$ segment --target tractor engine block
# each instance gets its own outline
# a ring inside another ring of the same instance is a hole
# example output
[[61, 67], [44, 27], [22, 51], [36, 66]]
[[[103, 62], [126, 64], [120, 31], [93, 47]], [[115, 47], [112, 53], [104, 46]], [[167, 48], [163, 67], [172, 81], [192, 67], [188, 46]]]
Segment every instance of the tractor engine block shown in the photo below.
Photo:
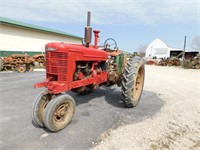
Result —
[[[102, 71], [106, 69], [105, 64], [105, 62], [100, 62], [84, 61], [80, 61], [76, 62], [76, 70], [73, 76], [73, 81], [81, 80], [89, 78], [91, 78], [95, 75], [97, 74], [97, 75], [101, 73]], [[91, 84], [89, 85], [80, 87], [72, 90], [73, 92], [81, 94], [87, 93], [96, 89], [97, 85], [93, 84]]]
[[109, 56], [109, 59], [107, 60], [108, 72], [108, 80], [106, 86], [111, 86], [117, 83], [119, 79], [118, 65], [117, 64], [114, 60], [115, 60], [115, 56]]

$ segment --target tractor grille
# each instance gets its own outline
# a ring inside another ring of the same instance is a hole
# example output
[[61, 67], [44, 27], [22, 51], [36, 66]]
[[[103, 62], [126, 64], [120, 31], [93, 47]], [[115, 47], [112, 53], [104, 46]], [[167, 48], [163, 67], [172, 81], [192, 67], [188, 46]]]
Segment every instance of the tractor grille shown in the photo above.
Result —
[[46, 69], [48, 76], [52, 76], [51, 75], [55, 76], [55, 75], [57, 76], [57, 80], [60, 81], [67, 81], [67, 73], [68, 57], [68, 53], [59, 52], [47, 51], [46, 54]]

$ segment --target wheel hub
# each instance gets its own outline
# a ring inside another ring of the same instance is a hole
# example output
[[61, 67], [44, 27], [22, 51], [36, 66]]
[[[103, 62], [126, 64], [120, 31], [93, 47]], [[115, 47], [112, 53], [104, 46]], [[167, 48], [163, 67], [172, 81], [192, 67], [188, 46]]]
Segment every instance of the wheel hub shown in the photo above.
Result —
[[69, 104], [61, 104], [57, 109], [55, 112], [54, 117], [55, 115], [55, 121], [61, 122], [59, 121], [64, 121], [64, 120], [66, 117], [68, 113], [68, 110], [67, 112]]

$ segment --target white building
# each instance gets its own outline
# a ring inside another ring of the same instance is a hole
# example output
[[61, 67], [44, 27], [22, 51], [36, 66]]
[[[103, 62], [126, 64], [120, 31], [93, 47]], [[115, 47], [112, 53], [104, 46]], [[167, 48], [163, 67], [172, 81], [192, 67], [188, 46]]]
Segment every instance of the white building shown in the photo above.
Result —
[[34, 25], [28, 24], [13, 20], [5, 18], [0, 17], [0, 56], [11, 55], [9, 54], [18, 53], [22, 53], [26, 52], [28, 55], [32, 55], [38, 53], [43, 53], [44, 51], [45, 44], [49, 43], [50, 42], [68, 42], [73, 43], [80, 44], [82, 40], [82, 38], [77, 36], [60, 31], [43, 27], [41, 27]]
[[176, 56], [182, 52], [183, 51], [182, 49], [172, 48], [170, 47], [165, 43], [159, 39], [155, 39], [152, 43], [149, 44], [146, 50], [145, 56], [147, 57], [151, 57], [164, 58]]

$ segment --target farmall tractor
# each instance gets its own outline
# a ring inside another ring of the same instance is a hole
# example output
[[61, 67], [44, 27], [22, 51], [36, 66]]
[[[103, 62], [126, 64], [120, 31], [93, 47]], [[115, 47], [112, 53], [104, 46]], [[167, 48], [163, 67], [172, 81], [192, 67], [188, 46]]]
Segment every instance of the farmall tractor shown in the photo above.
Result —
[[45, 87], [47, 89], [38, 95], [34, 102], [32, 116], [35, 123], [41, 127], [45, 127], [54, 132], [61, 130], [67, 126], [71, 121], [75, 111], [75, 102], [73, 98], [65, 92], [70, 90], [79, 94], [85, 94], [95, 90], [99, 86], [104, 86], [108, 87], [114, 85], [121, 86], [122, 94], [122, 99], [124, 102], [126, 107], [131, 108], [136, 106], [140, 99], [143, 89], [145, 69], [143, 59], [137, 56], [127, 60], [122, 52], [118, 50], [116, 41], [110, 38], [106, 40], [103, 47], [98, 46], [99, 31], [93, 31], [95, 36], [94, 45], [91, 45], [91, 39], [92, 29], [90, 26], [90, 18], [91, 14], [89, 11], [88, 14], [87, 26], [85, 29], [85, 37], [82, 44], [56, 43], [49, 43], [45, 45], [46, 57], [46, 80], [43, 82], [35, 84], [35, 88]]

